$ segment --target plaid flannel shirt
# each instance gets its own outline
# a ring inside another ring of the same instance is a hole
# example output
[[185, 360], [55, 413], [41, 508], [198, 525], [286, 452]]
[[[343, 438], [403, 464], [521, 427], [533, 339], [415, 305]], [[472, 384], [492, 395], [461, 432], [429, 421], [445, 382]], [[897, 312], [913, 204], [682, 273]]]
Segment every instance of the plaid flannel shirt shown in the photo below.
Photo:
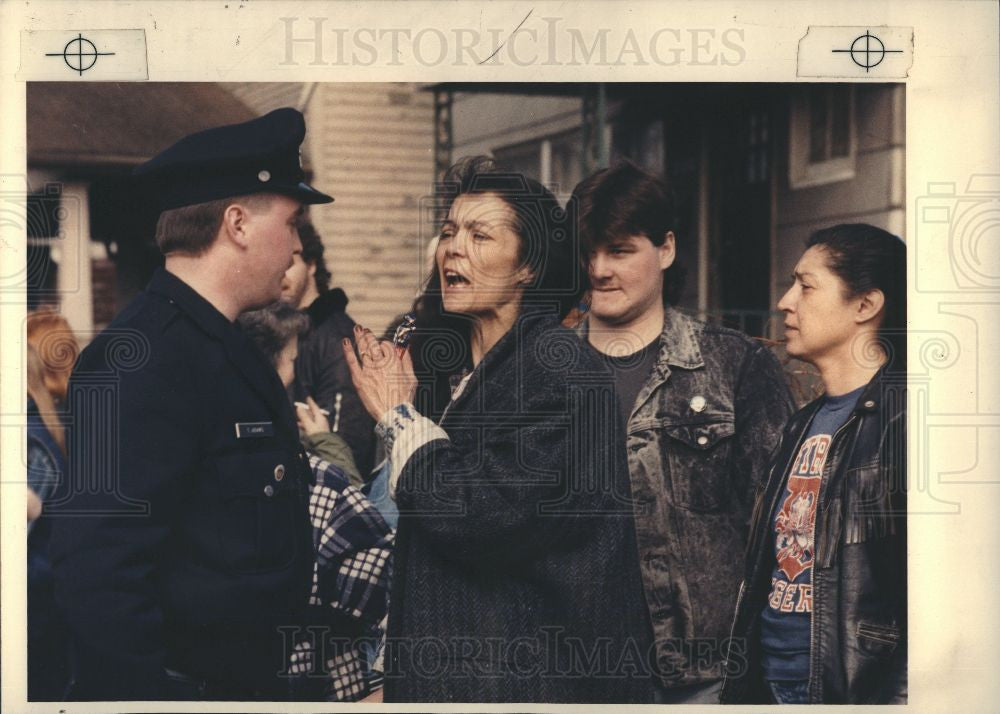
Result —
[[[337, 466], [310, 453], [310, 462], [315, 478], [311, 491], [309, 505], [316, 559], [314, 564], [310, 606], [330, 607], [361, 621], [379, 635], [378, 625], [385, 618], [391, 573], [391, 558], [394, 533], [376, 509]], [[354, 701], [367, 694], [376, 678], [368, 669], [366, 660], [357, 643], [327, 661], [325, 669], [330, 679], [327, 685], [328, 697], [333, 700]], [[290, 671], [296, 675], [315, 671], [313, 643], [305, 640], [297, 645], [291, 657]]]

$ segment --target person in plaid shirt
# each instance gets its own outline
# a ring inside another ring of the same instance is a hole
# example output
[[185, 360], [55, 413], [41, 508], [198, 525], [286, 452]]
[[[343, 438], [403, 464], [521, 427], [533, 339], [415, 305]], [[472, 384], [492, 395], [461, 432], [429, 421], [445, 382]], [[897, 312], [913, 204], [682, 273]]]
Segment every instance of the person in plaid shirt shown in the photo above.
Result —
[[[317, 642], [315, 636], [297, 642], [291, 655], [287, 673], [302, 677], [301, 691], [317, 691], [317, 673], [322, 679], [322, 696], [328, 701], [356, 701], [381, 687], [382, 676], [374, 657], [384, 639], [383, 625], [386, 614], [394, 533], [373, 504], [349, 479], [352, 464], [339, 461], [351, 458], [349, 449], [336, 449], [337, 458], [335, 462], [307, 449], [314, 479], [310, 487], [309, 513], [313, 529], [314, 562], [309, 603], [311, 610], [310, 623], [332, 627], [336, 648], [330, 648], [330, 641]], [[295, 340], [307, 325], [301, 313], [282, 302], [239, 316], [240, 325], [273, 364], [286, 387], [294, 379]], [[329, 432], [329, 424], [316, 402], [309, 398], [305, 407], [298, 406], [299, 423], [307, 433]], [[325, 656], [325, 662], [317, 662], [318, 650]]]

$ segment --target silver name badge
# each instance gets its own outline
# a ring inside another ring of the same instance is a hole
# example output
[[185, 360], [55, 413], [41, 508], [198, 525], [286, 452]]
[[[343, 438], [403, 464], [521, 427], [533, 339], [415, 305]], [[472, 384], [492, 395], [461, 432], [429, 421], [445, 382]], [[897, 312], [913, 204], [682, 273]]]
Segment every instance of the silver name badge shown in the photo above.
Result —
[[262, 438], [269, 437], [274, 435], [273, 422], [247, 422], [243, 423], [235, 423], [236, 439], [251, 438]]

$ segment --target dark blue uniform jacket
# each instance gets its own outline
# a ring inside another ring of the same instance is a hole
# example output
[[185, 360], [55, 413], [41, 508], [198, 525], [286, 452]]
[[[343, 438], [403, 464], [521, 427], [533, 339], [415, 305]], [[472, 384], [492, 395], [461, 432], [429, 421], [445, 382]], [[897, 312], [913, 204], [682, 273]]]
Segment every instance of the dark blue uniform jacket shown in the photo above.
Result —
[[56, 525], [52, 545], [57, 599], [73, 631], [78, 654], [76, 699], [155, 699], [189, 698], [163, 673], [167, 667], [233, 692], [279, 699], [284, 685], [278, 673], [285, 669], [284, 626], [295, 626], [308, 594], [312, 557], [307, 502], [309, 473], [290, 406], [275, 371], [236, 326], [184, 282], [160, 269], [143, 292], [84, 350], [71, 378], [68, 433], [69, 473], [60, 494], [46, 506]]

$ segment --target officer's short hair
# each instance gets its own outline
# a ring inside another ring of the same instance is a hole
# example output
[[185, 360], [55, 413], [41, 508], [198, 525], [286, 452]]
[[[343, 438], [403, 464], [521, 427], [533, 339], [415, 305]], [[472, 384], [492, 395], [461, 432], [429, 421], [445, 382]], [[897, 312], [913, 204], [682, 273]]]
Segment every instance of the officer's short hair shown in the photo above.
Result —
[[155, 241], [162, 254], [167, 255], [172, 253], [193, 256], [201, 255], [209, 249], [214, 242], [221, 227], [224, 213], [227, 208], [235, 203], [239, 203], [252, 211], [263, 211], [269, 208], [272, 195], [257, 193], [238, 197], [215, 200], [166, 210], [161, 213], [156, 228]]

